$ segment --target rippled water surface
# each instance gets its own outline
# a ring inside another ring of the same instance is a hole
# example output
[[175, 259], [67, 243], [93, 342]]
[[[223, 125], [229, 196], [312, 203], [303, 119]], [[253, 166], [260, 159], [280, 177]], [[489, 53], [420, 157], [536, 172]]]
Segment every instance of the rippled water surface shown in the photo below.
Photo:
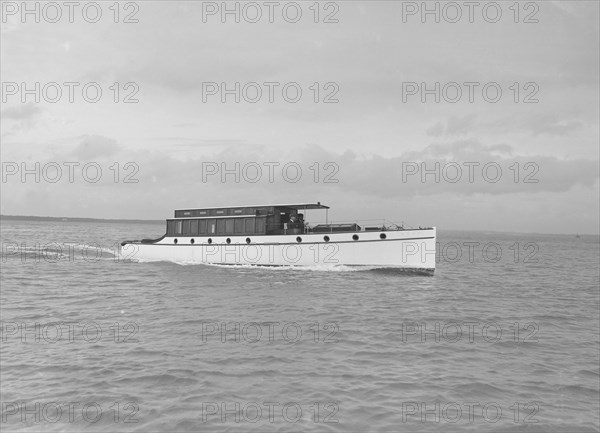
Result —
[[0, 362], [2, 431], [341, 431], [435, 431], [552, 432], [599, 431], [599, 237], [446, 232], [438, 227], [439, 247], [438, 267], [433, 277], [404, 275], [389, 271], [305, 270], [146, 263], [119, 260], [116, 247], [121, 240], [162, 236], [163, 225], [102, 223], [1, 222], [3, 248], [1, 282], [2, 333]]

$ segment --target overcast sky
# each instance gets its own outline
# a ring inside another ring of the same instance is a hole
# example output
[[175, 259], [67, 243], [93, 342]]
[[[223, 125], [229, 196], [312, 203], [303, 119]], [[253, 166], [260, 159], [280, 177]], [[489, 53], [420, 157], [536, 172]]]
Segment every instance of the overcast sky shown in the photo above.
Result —
[[[296, 19], [297, 7], [285, 1], [274, 7], [271, 24], [268, 5], [239, 3], [240, 23], [233, 14], [221, 17], [221, 2], [154, 2], [121, 3], [117, 18], [111, 2], [100, 2], [103, 15], [96, 20], [94, 7], [74, 9], [71, 24], [66, 6], [58, 20], [56, 10], [40, 8], [39, 24], [34, 14], [22, 15], [21, 2], [3, 2], [1, 57], [2, 93], [2, 214], [150, 219], [169, 218], [175, 208], [271, 203], [320, 202], [332, 206], [332, 220], [385, 218], [415, 226], [523, 232], [599, 233], [599, 3], [595, 1], [523, 2], [516, 9], [512, 2], [483, 2], [472, 11], [458, 1], [459, 9], [430, 1], [427, 7], [440, 9], [439, 24], [433, 14], [421, 16], [421, 2], [366, 1], [321, 2], [298, 2], [302, 15]], [[421, 83], [434, 92], [421, 94]], [[222, 83], [232, 92], [221, 95]], [[93, 103], [97, 87], [103, 94]], [[222, 179], [222, 167], [232, 171]], [[23, 167], [33, 171], [23, 179]], [[423, 167], [433, 171], [422, 178]], [[36, 183], [36, 162], [41, 176]]]

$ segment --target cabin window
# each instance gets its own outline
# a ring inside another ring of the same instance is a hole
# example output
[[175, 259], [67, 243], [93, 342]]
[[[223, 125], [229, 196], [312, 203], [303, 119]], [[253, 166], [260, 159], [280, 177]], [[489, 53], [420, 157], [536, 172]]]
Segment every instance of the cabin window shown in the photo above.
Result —
[[207, 234], [207, 221], [208, 220], [203, 219], [199, 220], [199, 234]]
[[265, 232], [265, 218], [257, 218], [256, 221], [256, 233], [258, 233], [260, 234]]
[[225, 220], [226, 224], [226, 229], [225, 227], [226, 234], [233, 234], [234, 232], [234, 219], [227, 219]]
[[249, 234], [253, 234], [255, 231], [255, 219], [253, 218], [245, 218], [245, 232]]
[[199, 234], [198, 227], [199, 220], [191, 220], [191, 226], [190, 231], [191, 235], [197, 236]]
[[217, 234], [225, 234], [225, 220], [223, 219], [218, 219], [216, 220], [217, 224]]
[[174, 234], [174, 221], [167, 221], [167, 232], [166, 232], [169, 236]]
[[274, 222], [274, 216], [269, 216], [266, 218], [266, 222], [267, 232], [271, 231], [271, 230], [280, 228], [279, 225]]
[[183, 234], [186, 235], [190, 235], [190, 232], [191, 220], [184, 220], [183, 223]]
[[207, 221], [207, 225], [208, 233], [211, 234], [215, 234], [216, 232], [216, 219], [209, 219], [205, 221]]
[[215, 213], [217, 215], [225, 215], [225, 210], [218, 209], [220, 210], [216, 210]]
[[240, 234], [244, 233], [244, 219], [242, 218], [237, 218], [234, 223], [235, 227], [234, 228], [235, 234]]
[[243, 209], [234, 209], [233, 212], [233, 214], [241, 214], [243, 213]]
[[175, 234], [177, 235], [181, 235], [182, 233], [182, 221], [176, 221], [176, 225]]
[[201, 216], [205, 216], [209, 213], [206, 211], [198, 211], [198, 215]]

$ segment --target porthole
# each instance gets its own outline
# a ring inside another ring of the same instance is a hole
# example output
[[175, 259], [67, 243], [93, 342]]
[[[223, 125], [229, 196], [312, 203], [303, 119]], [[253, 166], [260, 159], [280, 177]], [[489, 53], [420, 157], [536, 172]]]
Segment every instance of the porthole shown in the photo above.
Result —
[[356, 234], [355, 233], [352, 237], [352, 239], [356, 241], [359, 240], [359, 236]]
[[384, 240], [387, 237], [385, 233], [381, 233], [380, 235], [380, 239]]
[[195, 243], [195, 239], [193, 237], [190, 241], [191, 244], [194, 244]]
[[300, 243], [302, 242], [302, 239], [299, 235], [296, 239], [297, 242]]
[[208, 244], [212, 244], [212, 242], [213, 242], [211, 238], [208, 239]]
[[176, 237], [174, 240], [174, 244], [177, 244], [178, 243], [178, 239]]
[[251, 239], [249, 238], [250, 237], [246, 238], [246, 243], [249, 244], [251, 243]]
[[330, 240], [329, 236], [324, 236], [324, 238], [323, 238], [325, 242], [329, 242]]
[[227, 238], [226, 241], [227, 244], [230, 244], [231, 243], [231, 239], [229, 238]]

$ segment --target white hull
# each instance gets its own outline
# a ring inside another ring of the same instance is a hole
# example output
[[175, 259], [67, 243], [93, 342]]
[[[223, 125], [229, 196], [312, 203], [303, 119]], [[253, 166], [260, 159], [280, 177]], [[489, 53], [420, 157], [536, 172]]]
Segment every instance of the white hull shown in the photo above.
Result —
[[[392, 231], [368, 231], [336, 233], [318, 233], [286, 235], [211, 236], [212, 243], [208, 243], [208, 237], [165, 237], [154, 243], [126, 243], [122, 248], [121, 254], [125, 257], [143, 261], [171, 261], [181, 263], [275, 266], [362, 266], [425, 271], [430, 273], [434, 271], [436, 258], [436, 228]], [[328, 243], [324, 239], [325, 235], [329, 237]], [[354, 234], [358, 236], [358, 240], [353, 239]], [[296, 241], [299, 235], [301, 242]], [[251, 240], [248, 245], [247, 238]]]

